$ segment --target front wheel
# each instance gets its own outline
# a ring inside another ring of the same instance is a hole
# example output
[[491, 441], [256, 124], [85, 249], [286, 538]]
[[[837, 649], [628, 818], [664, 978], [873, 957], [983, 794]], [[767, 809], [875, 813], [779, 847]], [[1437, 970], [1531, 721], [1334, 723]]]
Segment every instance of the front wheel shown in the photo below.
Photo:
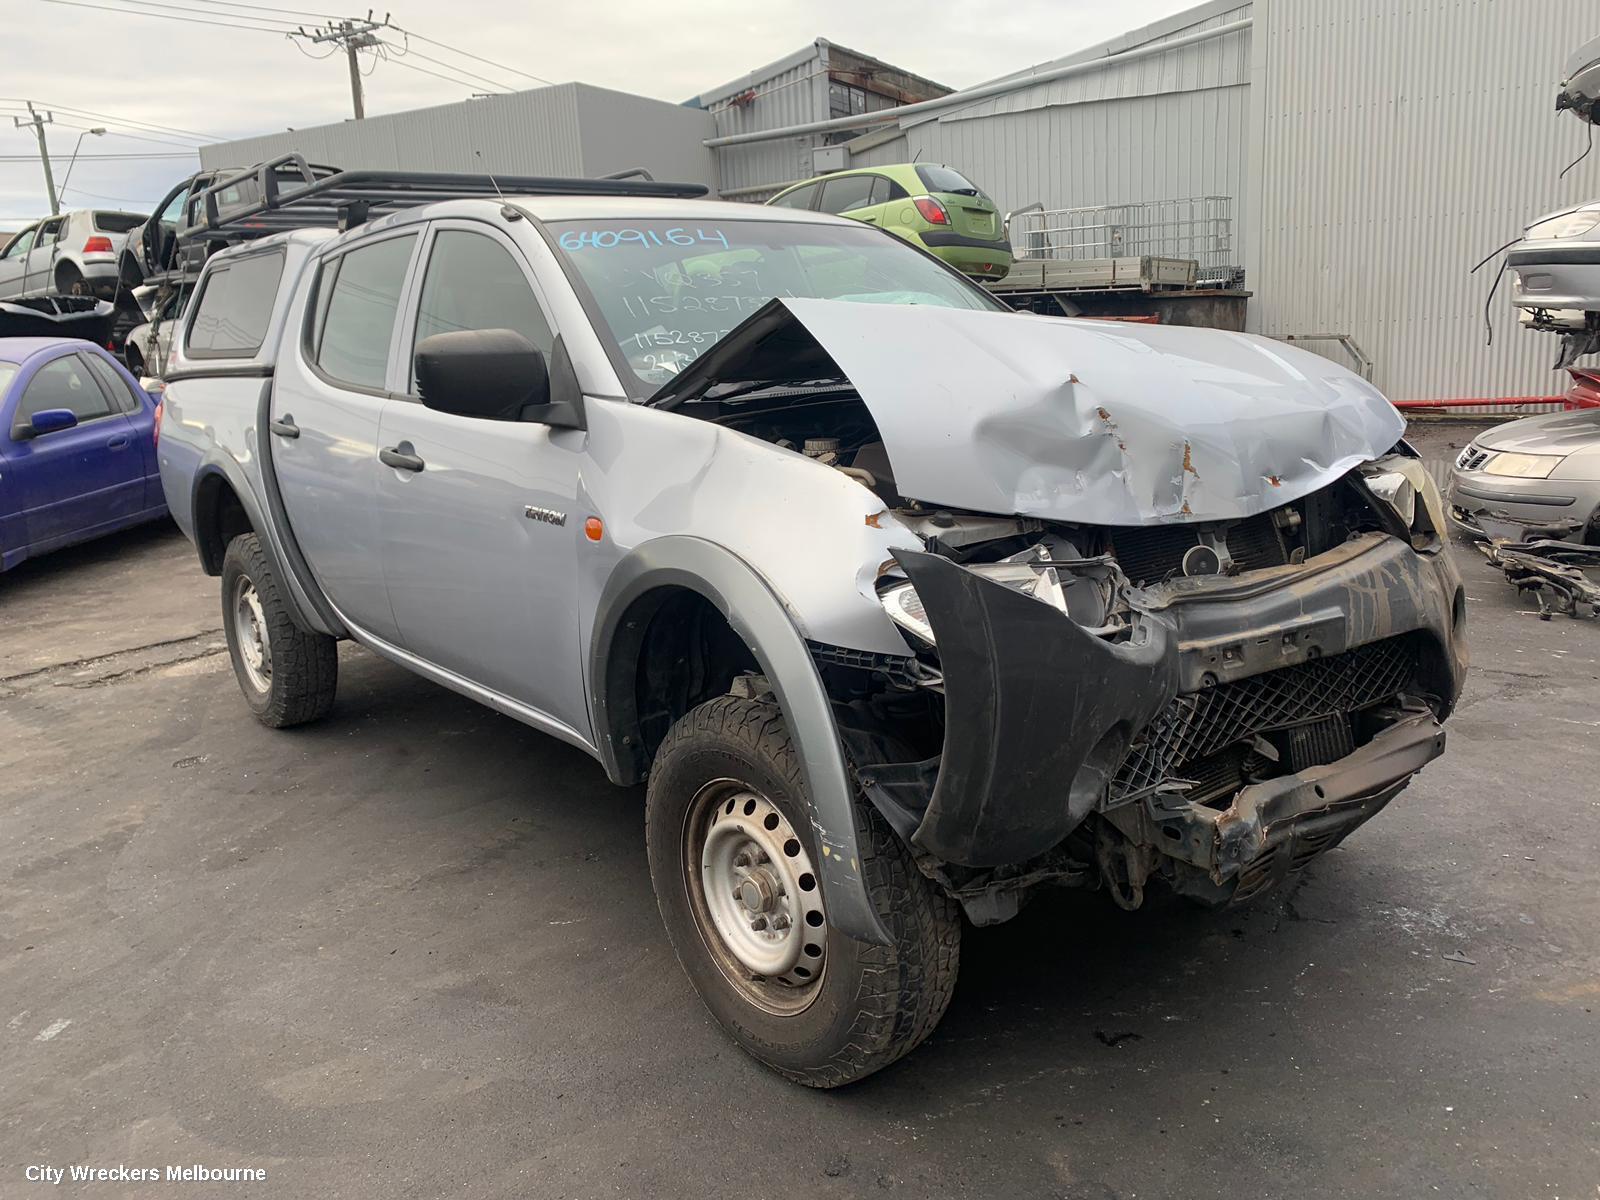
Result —
[[239, 686], [256, 718], [269, 727], [283, 728], [319, 719], [331, 709], [337, 686], [337, 648], [334, 638], [299, 628], [291, 617], [280, 591], [280, 586], [254, 533], [236, 536], [226, 548], [221, 577], [225, 636]]
[[699, 706], [673, 725], [654, 760], [647, 794], [646, 819], [649, 864], [658, 904], [678, 958], [711, 1014], [748, 1053], [789, 1078], [812, 1087], [835, 1087], [864, 1077], [905, 1055], [931, 1033], [949, 1003], [958, 970], [960, 923], [958, 907], [917, 871], [905, 848], [877, 814], [863, 805], [857, 812], [860, 871], [892, 945], [866, 946], [830, 926], [797, 753], [776, 706], [724, 696]]

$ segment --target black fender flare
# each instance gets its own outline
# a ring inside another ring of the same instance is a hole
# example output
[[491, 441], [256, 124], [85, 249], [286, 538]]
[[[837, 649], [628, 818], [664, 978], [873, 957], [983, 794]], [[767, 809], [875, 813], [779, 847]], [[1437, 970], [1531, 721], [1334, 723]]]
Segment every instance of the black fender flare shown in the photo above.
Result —
[[778, 699], [800, 755], [812, 827], [821, 853], [820, 868], [831, 922], [849, 937], [885, 946], [891, 942], [874, 909], [862, 875], [855, 823], [854, 791], [828, 697], [807, 645], [778, 595], [753, 567], [724, 547], [692, 536], [670, 535], [649, 541], [627, 554], [612, 571], [597, 606], [589, 653], [590, 698], [597, 752], [613, 781], [635, 783], [641, 776], [639, 748], [619, 745], [615, 730], [626, 723], [633, 695], [609, 683], [618, 648], [625, 657], [630, 631], [623, 623], [634, 602], [656, 588], [677, 587], [694, 591], [714, 605], [754, 655]]

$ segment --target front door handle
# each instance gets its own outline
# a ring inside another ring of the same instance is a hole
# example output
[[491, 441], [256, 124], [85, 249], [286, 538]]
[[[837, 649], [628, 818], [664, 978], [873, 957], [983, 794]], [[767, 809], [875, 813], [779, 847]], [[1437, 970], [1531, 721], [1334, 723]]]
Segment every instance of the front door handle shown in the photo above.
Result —
[[276, 436], [291, 439], [300, 437], [300, 430], [291, 416], [287, 415], [281, 419], [269, 421], [270, 432]]
[[381, 448], [378, 457], [383, 464], [400, 470], [419, 472], [425, 468], [424, 460], [414, 453], [411, 443], [403, 441], [396, 446]]

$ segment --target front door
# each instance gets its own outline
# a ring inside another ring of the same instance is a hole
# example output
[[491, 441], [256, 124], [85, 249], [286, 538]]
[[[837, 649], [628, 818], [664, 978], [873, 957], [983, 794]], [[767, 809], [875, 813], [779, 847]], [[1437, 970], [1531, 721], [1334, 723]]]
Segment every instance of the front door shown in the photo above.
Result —
[[[97, 381], [86, 361], [76, 353], [58, 357], [38, 368], [21, 393], [14, 411], [5, 417], [12, 440], [6, 451], [10, 480], [20, 494], [25, 542], [38, 550], [135, 517], [144, 510], [145, 471], [140, 447], [134, 444], [134, 431], [121, 407]], [[77, 426], [29, 438], [16, 436], [38, 411], [67, 408], [78, 418]]]
[[[380, 447], [415, 460], [405, 466], [379, 465], [377, 483], [384, 571], [391, 605], [404, 647], [425, 660], [532, 707], [589, 740], [591, 734], [582, 682], [576, 606], [576, 559], [586, 514], [577, 508], [577, 477], [586, 435], [523, 421], [470, 418], [430, 410], [414, 399], [395, 399], [382, 412]], [[528, 265], [517, 246], [492, 226], [454, 220], [432, 226], [424, 273], [408, 318], [408, 347], [444, 331], [507, 328], [517, 331], [549, 356], [554, 336]]]
[[[270, 416], [273, 463], [290, 526], [320, 586], [346, 620], [387, 642], [399, 640], [380, 565], [376, 493], [380, 416], [388, 401], [398, 313], [420, 234], [413, 229], [357, 242], [319, 264], [312, 335], [293, 355], [282, 356], [274, 383]], [[198, 297], [194, 325], [203, 320], [210, 284]], [[291, 331], [285, 341], [300, 342]]]
[[60, 237], [63, 232], [65, 217], [57, 217], [43, 223], [28, 255], [23, 294], [31, 296], [45, 295], [54, 291], [53, 271]]

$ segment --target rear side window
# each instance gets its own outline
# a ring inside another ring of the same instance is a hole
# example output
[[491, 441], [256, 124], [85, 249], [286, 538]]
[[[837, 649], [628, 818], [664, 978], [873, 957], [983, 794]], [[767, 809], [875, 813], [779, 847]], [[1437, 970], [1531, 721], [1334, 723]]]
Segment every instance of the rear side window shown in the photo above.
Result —
[[973, 196], [982, 195], [981, 190], [967, 179], [959, 172], [945, 166], [917, 164], [915, 168], [918, 176], [929, 192], [961, 194]]
[[140, 215], [114, 212], [96, 212], [93, 217], [96, 230], [109, 233], [125, 233], [130, 232], [144, 224], [146, 218]]
[[813, 184], [808, 186], [798, 188], [772, 201], [772, 206], [799, 209], [809, 209], [820, 185]]
[[834, 214], [841, 214], [882, 202], [886, 195], [875, 201], [872, 195], [875, 176], [868, 175], [850, 175], [829, 179], [823, 186], [822, 200], [819, 206], [821, 211]]
[[96, 383], [83, 359], [74, 353], [52, 361], [39, 369], [28, 384], [18, 406], [16, 419], [19, 423], [31, 420], [34, 415], [44, 410], [65, 409], [72, 411], [80, 423], [112, 415], [111, 404], [102, 388]]
[[99, 378], [105, 389], [119, 408], [126, 413], [138, 412], [140, 405], [131, 387], [111, 364], [93, 354], [86, 354], [82, 356], [91, 369]]
[[281, 251], [233, 259], [213, 267], [201, 288], [186, 340], [186, 352], [194, 358], [252, 358], [263, 343], [285, 262]]
[[382, 389], [386, 381], [388, 357], [406, 273], [417, 235], [409, 234], [351, 249], [323, 266], [318, 299], [318, 326], [314, 332], [314, 361], [326, 375], [338, 382], [371, 389]]

